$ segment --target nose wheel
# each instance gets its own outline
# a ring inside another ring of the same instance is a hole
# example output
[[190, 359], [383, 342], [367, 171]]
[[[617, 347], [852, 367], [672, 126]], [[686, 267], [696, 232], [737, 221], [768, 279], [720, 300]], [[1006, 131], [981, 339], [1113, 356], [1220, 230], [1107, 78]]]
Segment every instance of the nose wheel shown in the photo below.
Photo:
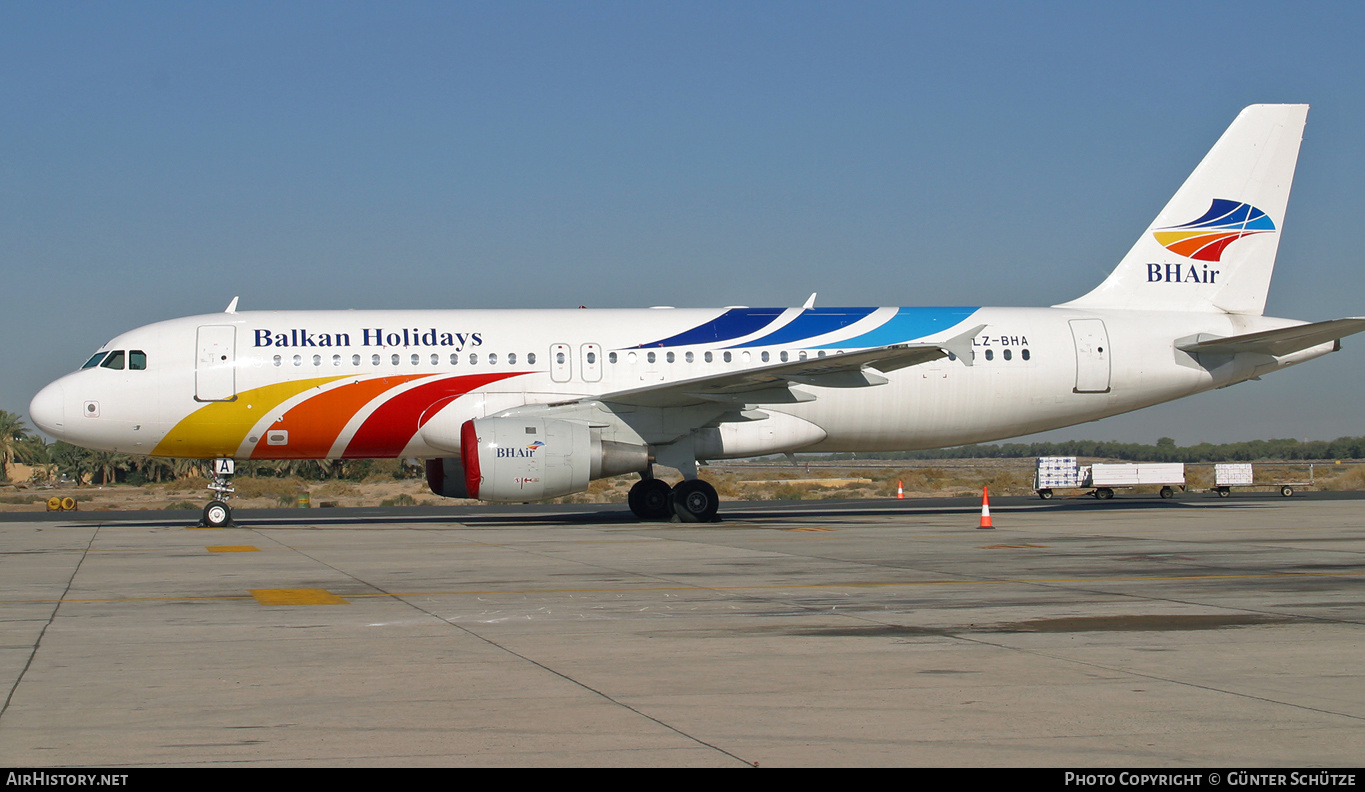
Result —
[[227, 527], [232, 525], [230, 506], [226, 502], [219, 500], [213, 500], [205, 507], [201, 521], [201, 526], [213, 528]]

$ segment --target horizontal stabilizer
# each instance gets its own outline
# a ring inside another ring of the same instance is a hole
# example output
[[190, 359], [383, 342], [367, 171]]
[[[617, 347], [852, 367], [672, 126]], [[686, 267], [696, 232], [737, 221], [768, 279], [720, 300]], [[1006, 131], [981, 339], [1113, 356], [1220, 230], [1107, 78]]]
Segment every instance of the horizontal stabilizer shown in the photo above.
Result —
[[1268, 354], [1279, 357], [1297, 352], [1365, 330], [1365, 317], [1353, 317], [1301, 325], [1229, 337], [1179, 344], [1176, 348], [1189, 353], [1223, 354], [1254, 353]]

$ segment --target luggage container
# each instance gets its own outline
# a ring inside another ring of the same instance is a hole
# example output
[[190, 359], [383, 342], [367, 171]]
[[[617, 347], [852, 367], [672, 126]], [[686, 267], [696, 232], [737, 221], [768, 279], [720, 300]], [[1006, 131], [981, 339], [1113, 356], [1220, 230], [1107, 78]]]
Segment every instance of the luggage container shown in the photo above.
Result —
[[1085, 485], [1092, 488], [1095, 496], [1101, 499], [1113, 498], [1115, 488], [1127, 488], [1139, 486], [1160, 486], [1159, 494], [1163, 498], [1174, 498], [1175, 487], [1185, 488], [1185, 471], [1183, 463], [1125, 463], [1097, 464], [1090, 466], [1090, 474]]
[[1114, 489], [1141, 486], [1161, 486], [1160, 495], [1164, 498], [1174, 498], [1175, 487], [1185, 488], [1184, 463], [1097, 463], [1090, 466], [1080, 466], [1076, 457], [1038, 457], [1033, 488], [1041, 499], [1053, 498], [1055, 488], [1091, 489], [1090, 494], [1100, 499], [1114, 498]]
[[1080, 488], [1085, 470], [1079, 466], [1077, 457], [1039, 457], [1036, 461], [1034, 488], [1041, 499], [1050, 499], [1053, 495], [1053, 490], [1063, 488]]
[[1305, 488], [1314, 486], [1314, 474], [1313, 465], [1309, 465], [1309, 480], [1305, 482], [1254, 482], [1253, 467], [1251, 463], [1216, 463], [1215, 468], [1215, 483], [1213, 490], [1221, 497], [1230, 497], [1232, 487], [1245, 487], [1258, 486], [1279, 487], [1282, 497], [1292, 497], [1297, 488]]

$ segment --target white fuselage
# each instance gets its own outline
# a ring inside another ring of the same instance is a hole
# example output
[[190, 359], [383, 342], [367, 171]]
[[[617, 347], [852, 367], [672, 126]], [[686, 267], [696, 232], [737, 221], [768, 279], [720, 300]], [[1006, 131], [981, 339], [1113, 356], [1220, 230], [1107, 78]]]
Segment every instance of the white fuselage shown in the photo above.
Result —
[[[1243, 353], [1202, 361], [1175, 348], [1175, 342], [1200, 336], [1229, 336], [1301, 324], [1290, 320], [1205, 312], [1091, 311], [1058, 308], [864, 309], [811, 311], [727, 309], [380, 311], [249, 312], [195, 316], [150, 324], [115, 337], [101, 351], [128, 353], [122, 368], [98, 364], [62, 377], [33, 399], [32, 418], [49, 434], [89, 448], [169, 457], [258, 459], [449, 456], [450, 448], [431, 446], [419, 429], [436, 419], [454, 425], [528, 404], [556, 404], [893, 343], [930, 342], [984, 324], [972, 341], [973, 365], [948, 357], [886, 373], [886, 384], [851, 388], [801, 386], [813, 401], [748, 405], [778, 419], [721, 426], [729, 441], [698, 456], [712, 458], [792, 451], [876, 451], [939, 447], [1011, 437], [1102, 418], [1237, 382], [1332, 351], [1329, 343], [1282, 357]], [[145, 356], [145, 367], [128, 368], [134, 352]], [[662, 428], [652, 444], [672, 440]]]

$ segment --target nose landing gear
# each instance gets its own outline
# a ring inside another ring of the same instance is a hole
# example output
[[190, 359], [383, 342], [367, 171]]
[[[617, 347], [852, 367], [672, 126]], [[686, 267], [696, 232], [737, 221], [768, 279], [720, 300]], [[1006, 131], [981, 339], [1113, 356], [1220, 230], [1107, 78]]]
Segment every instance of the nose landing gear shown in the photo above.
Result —
[[205, 506], [199, 527], [220, 528], [233, 526], [231, 508], [227, 502], [234, 490], [231, 486], [231, 478], [235, 470], [234, 460], [225, 458], [214, 460], [214, 476], [207, 488], [215, 493], [215, 498]]

